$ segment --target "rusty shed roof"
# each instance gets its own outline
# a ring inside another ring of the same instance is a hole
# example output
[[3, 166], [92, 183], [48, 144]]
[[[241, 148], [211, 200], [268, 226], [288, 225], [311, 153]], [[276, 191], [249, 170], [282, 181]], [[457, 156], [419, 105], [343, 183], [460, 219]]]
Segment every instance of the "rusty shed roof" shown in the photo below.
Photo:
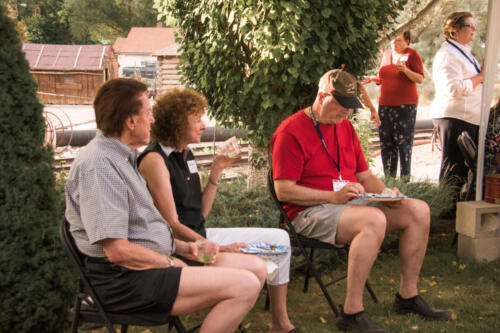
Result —
[[103, 70], [103, 57], [113, 55], [110, 45], [66, 45], [25, 43], [22, 48], [30, 65], [30, 69], [35, 70], [99, 70]]

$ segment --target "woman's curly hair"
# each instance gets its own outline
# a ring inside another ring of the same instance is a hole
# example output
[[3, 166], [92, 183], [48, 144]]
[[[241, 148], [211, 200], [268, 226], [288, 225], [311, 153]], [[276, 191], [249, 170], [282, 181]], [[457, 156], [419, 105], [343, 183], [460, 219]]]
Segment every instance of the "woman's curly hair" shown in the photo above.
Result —
[[153, 116], [155, 120], [151, 128], [151, 134], [153, 139], [164, 145], [179, 149], [182, 138], [188, 126], [188, 116], [192, 114], [202, 114], [207, 106], [207, 102], [204, 96], [200, 93], [188, 88], [183, 89], [173, 89], [159, 96], [153, 108]]

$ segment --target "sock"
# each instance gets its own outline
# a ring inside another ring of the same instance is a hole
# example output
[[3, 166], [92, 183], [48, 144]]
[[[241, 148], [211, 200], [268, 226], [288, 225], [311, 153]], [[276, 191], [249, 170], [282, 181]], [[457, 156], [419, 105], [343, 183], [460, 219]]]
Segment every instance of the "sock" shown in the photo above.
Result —
[[409, 301], [415, 299], [418, 295], [418, 294], [415, 296], [408, 298], [404, 298], [398, 293], [397, 292], [397, 297], [402, 300], [405, 301]]

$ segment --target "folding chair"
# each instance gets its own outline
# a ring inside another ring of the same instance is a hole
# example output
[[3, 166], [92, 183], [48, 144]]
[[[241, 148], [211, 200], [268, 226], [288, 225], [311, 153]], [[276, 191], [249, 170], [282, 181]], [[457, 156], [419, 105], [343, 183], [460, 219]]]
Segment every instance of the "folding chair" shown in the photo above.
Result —
[[[457, 144], [462, 155], [463, 156], [465, 165], [468, 167], [468, 171], [467, 180], [461, 188], [459, 195], [459, 201], [468, 201], [473, 200], [474, 191], [476, 175], [476, 161], [477, 147], [475, 142], [471, 138], [467, 131], [463, 131], [457, 138]], [[458, 239], [458, 234], [456, 231], [451, 246], [454, 247]]]
[[169, 324], [169, 330], [174, 326], [178, 333], [186, 333], [193, 332], [199, 328], [201, 324], [187, 331], [181, 321], [177, 316], [170, 316], [162, 323], [148, 321], [134, 317], [133, 314], [111, 313], [105, 311], [100, 299], [85, 273], [83, 262], [83, 254], [77, 248], [73, 238], [69, 230], [69, 222], [63, 217], [60, 227], [60, 239], [65, 250], [78, 274], [76, 297], [75, 299], [74, 306], [70, 311], [70, 317], [72, 320], [71, 333], [78, 333], [78, 325], [80, 321], [86, 322], [97, 323], [105, 326], [110, 333], [116, 333], [113, 324], [121, 324], [121, 333], [127, 333], [128, 325], [141, 326], [155, 326]]
[[[314, 277], [317, 282], [334, 314], [338, 317], [339, 315], [339, 310], [329, 293], [327, 287], [340, 281], [346, 278], [348, 276], [345, 274], [327, 283], [324, 283], [320, 275], [315, 268], [313, 263], [314, 253], [314, 249], [341, 250], [331, 244], [297, 234], [292, 224], [282, 206], [282, 202], [278, 200], [275, 190], [272, 169], [269, 169], [268, 174], [268, 187], [272, 198], [279, 210], [280, 214], [279, 227], [287, 231], [290, 237], [291, 245], [293, 247], [298, 247], [305, 260], [305, 264], [307, 268], [306, 274], [306, 278], [304, 283], [303, 292], [306, 293], [308, 289], [310, 274]], [[366, 287], [370, 295], [375, 303], [378, 303], [378, 299], [368, 282], [366, 282]], [[306, 249], [310, 249], [309, 253], [307, 253]]]
[[469, 168], [468, 175], [466, 183], [462, 186], [459, 197], [461, 201], [467, 201], [471, 200], [474, 193], [474, 186], [476, 175], [476, 161], [477, 147], [475, 143], [471, 138], [468, 132], [464, 131], [457, 137], [457, 144], [459, 148], [464, 159], [465, 165]]

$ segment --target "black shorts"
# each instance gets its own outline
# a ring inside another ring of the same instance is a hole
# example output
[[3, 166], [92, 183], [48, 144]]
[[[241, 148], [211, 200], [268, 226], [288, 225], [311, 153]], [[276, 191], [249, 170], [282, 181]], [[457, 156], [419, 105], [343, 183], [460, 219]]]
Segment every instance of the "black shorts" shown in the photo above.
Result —
[[138, 318], [154, 322], [161, 323], [165, 321], [169, 315], [178, 292], [182, 267], [172, 267], [160, 269], [154, 269], [138, 271], [128, 269], [110, 262], [105, 258], [99, 258], [87, 257], [84, 259], [85, 265], [86, 273], [100, 298], [106, 312], [131, 314]]

